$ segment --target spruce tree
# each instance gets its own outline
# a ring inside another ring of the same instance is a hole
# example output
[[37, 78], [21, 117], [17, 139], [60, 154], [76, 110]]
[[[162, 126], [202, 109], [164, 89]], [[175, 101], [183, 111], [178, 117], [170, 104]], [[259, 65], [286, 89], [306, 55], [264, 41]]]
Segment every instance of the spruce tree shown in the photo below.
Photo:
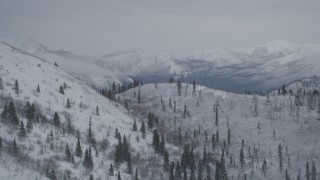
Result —
[[130, 153], [129, 152], [126, 159], [127, 163], [127, 173], [130, 174], [132, 173], [132, 162]]
[[278, 147], [278, 152], [279, 166], [279, 170], [282, 171], [283, 169], [283, 163], [282, 150], [282, 146], [280, 143]]
[[164, 136], [162, 133], [161, 138], [159, 150], [160, 154], [163, 155], [165, 151], [165, 141]]
[[227, 139], [228, 141], [228, 145], [232, 144], [231, 143], [231, 131], [229, 127], [228, 130], [228, 135]]
[[315, 162], [313, 160], [312, 166], [311, 179], [312, 180], [317, 180], [317, 175]]
[[26, 128], [27, 126], [27, 132], [30, 133], [31, 133], [32, 129], [33, 129], [33, 125], [32, 120], [28, 120], [27, 123]]
[[135, 179], [133, 180], [139, 180], [138, 172], [138, 168], [136, 168], [135, 175]]
[[40, 90], [39, 83], [37, 87], [37, 92], [40, 93]]
[[16, 140], [14, 139], [12, 147], [12, 152], [15, 156], [18, 155], [18, 146], [17, 148]]
[[114, 176], [114, 169], [112, 164], [111, 162], [108, 172], [110, 176]]
[[306, 180], [310, 180], [311, 175], [310, 174], [309, 162], [307, 160], [306, 167], [306, 175], [305, 173]]
[[140, 91], [139, 89], [138, 96], [138, 103], [141, 103]]
[[245, 167], [244, 166], [244, 152], [242, 147], [240, 150], [240, 160], [241, 168]]
[[68, 99], [67, 98], [66, 108], [69, 109], [71, 108], [70, 100]]
[[6, 121], [8, 117], [8, 109], [6, 105], [5, 105], [3, 110], [1, 114], [1, 119], [3, 122], [7, 122]]
[[202, 180], [203, 176], [203, 164], [202, 164], [200, 159], [199, 158], [198, 169], [198, 180]]
[[64, 94], [64, 89], [62, 85], [59, 87], [59, 92], [62, 94]]
[[96, 115], [99, 116], [99, 108], [100, 107], [96, 106]]
[[19, 121], [18, 116], [17, 116], [15, 107], [13, 102], [11, 101], [9, 105], [8, 112], [8, 118], [12, 124], [17, 126], [19, 125]]
[[3, 149], [3, 147], [2, 138], [0, 136], [0, 155]]
[[176, 168], [175, 173], [175, 180], [182, 180], [182, 175], [181, 168], [179, 160], [176, 164], [176, 166], [175, 170]]
[[262, 170], [264, 177], [266, 175], [267, 163], [265, 157], [262, 165]]
[[164, 158], [163, 163], [164, 161], [163, 167], [165, 172], [168, 172], [169, 170], [169, 156], [167, 151], [165, 151], [164, 156]]
[[20, 122], [19, 135], [18, 133], [19, 137], [23, 138], [26, 137], [26, 132], [23, 121]]
[[175, 168], [174, 163], [173, 161], [170, 166], [169, 179], [170, 180], [175, 180], [174, 175], [174, 166]]
[[121, 175], [120, 170], [118, 173], [117, 180], [121, 180]]
[[134, 121], [132, 129], [133, 131], [137, 131], [137, 124], [135, 118]]
[[54, 126], [59, 127], [60, 125], [60, 118], [57, 112], [55, 112], [53, 118], [53, 120], [52, 121]]
[[160, 144], [159, 133], [158, 135], [156, 128], [153, 133], [153, 138], [152, 145], [156, 153], [159, 153], [160, 148]]
[[219, 104], [217, 101], [215, 104], [215, 125], [218, 126], [219, 122], [219, 108], [218, 110], [219, 106]]
[[3, 90], [4, 88], [2, 78], [0, 76], [0, 90]]
[[140, 132], [142, 133], [142, 137], [145, 138], [146, 137], [146, 133], [145, 124], [143, 121], [141, 125]]
[[19, 89], [19, 84], [17, 80], [15, 80], [14, 89], [16, 94], [18, 95], [20, 90]]
[[297, 180], [301, 180], [301, 169], [299, 167], [298, 175], [297, 176]]
[[90, 180], [94, 180], [92, 173], [90, 176]]
[[77, 143], [75, 151], [75, 155], [79, 157], [82, 157], [82, 151], [80, 141], [80, 137], [77, 138]]
[[66, 159], [67, 161], [71, 161], [72, 160], [72, 156], [68, 143], [67, 143], [65, 152], [66, 154]]
[[290, 180], [290, 177], [288, 173], [288, 170], [286, 168], [285, 175], [285, 180]]

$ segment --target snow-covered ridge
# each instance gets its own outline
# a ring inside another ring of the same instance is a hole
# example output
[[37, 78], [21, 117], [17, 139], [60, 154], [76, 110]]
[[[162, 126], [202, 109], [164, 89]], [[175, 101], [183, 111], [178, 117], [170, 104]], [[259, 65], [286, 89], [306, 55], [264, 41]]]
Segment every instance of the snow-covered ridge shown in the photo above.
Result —
[[61, 49], [52, 50], [37, 42], [30, 38], [24, 39], [7, 38], [2, 41], [9, 45], [13, 46], [22, 50], [30, 55], [38, 57], [47, 61], [53, 64], [56, 63], [64, 70], [72, 75], [93, 87], [97, 89], [104, 88], [109, 88], [113, 82], [119, 84], [131, 81], [131, 80], [126, 74], [119, 71], [113, 67], [107, 64], [101, 65], [95, 57], [93, 57], [82, 55], [77, 55], [67, 50]]
[[[109, 177], [104, 166], [100, 165], [102, 161], [108, 166], [113, 162], [113, 156], [107, 155], [113, 152], [117, 139], [112, 135], [117, 127], [122, 134], [128, 134], [133, 123], [133, 119], [122, 106], [107, 99], [86, 84], [57, 67], [51, 63], [35, 57], [28, 54], [4, 43], [0, 43], [0, 75], [5, 89], [0, 90], [0, 97], [11, 97], [14, 102], [20, 102], [24, 104], [27, 101], [34, 103], [38, 106], [50, 122], [54, 112], [58, 113], [60, 117], [61, 125], [65, 124], [67, 118], [71, 118], [71, 122], [75, 129], [80, 131], [82, 148], [83, 151], [90, 146], [86, 139], [90, 118], [92, 121], [92, 131], [97, 142], [102, 142], [106, 140], [109, 148], [104, 151], [100, 151], [100, 155], [93, 160], [95, 165], [94, 171], [90, 173], [108, 180]], [[70, 170], [72, 176], [78, 179], [88, 179], [90, 175], [82, 165], [83, 159], [75, 157], [75, 164], [65, 161], [64, 147], [68, 144], [73, 154], [76, 144], [76, 138], [71, 134], [66, 134], [62, 135], [62, 130], [48, 124], [42, 124], [34, 123], [33, 131], [24, 139], [18, 138], [18, 132], [9, 128], [9, 126], [0, 126], [0, 136], [4, 142], [12, 142], [15, 137], [19, 148], [26, 147], [23, 152], [33, 160], [38, 161], [42, 164], [46, 164], [48, 159], [53, 159], [55, 165], [47, 168], [54, 168], [57, 174], [58, 179], [62, 179], [65, 170]], [[2, 161], [5, 157], [11, 163], [5, 166], [1, 162], [0, 169], [6, 169], [4, 176], [10, 179], [21, 179], [21, 176], [17, 176], [17, 170], [19, 175], [26, 174], [26, 179], [35, 179], [36, 177], [46, 179], [41, 168], [36, 170], [25, 168], [17, 164], [13, 158], [2, 153]], [[52, 143], [52, 151], [49, 147], [46, 138], [51, 129], [53, 131], [55, 138]], [[133, 150], [145, 146], [145, 141], [131, 146]], [[17, 95], [14, 89], [14, 84], [17, 79], [19, 86], [19, 92]], [[66, 87], [63, 94], [59, 92], [59, 87], [65, 83]], [[66, 108], [67, 99], [71, 104], [71, 108]], [[0, 105], [1, 113], [5, 102], [1, 101]], [[26, 119], [20, 117], [18, 118], [26, 124]], [[99, 115], [95, 114], [97, 106], [99, 109]], [[38, 84], [41, 92], [36, 92]], [[123, 172], [123, 179], [128, 177]], [[124, 172], [121, 166], [118, 170]]]

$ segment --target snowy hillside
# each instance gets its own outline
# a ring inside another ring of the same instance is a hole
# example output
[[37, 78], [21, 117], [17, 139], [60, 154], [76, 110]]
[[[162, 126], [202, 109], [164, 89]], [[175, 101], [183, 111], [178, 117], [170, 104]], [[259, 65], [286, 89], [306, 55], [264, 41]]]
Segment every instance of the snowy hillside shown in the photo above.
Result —
[[[208, 173], [216, 177], [217, 166], [216, 162], [220, 160], [221, 154], [221, 149], [225, 149], [225, 163], [229, 179], [244, 179], [244, 175], [249, 179], [285, 179], [285, 169], [293, 180], [297, 178], [300, 169], [300, 178], [305, 177], [305, 167], [308, 160], [311, 175], [311, 165], [313, 161], [316, 168], [320, 165], [319, 156], [320, 144], [318, 138], [320, 134], [318, 130], [320, 128], [319, 115], [316, 109], [320, 106], [317, 100], [318, 96], [314, 96], [314, 101], [309, 101], [309, 96], [298, 97], [278, 95], [267, 97], [248, 95], [240, 95], [211, 89], [197, 85], [194, 92], [192, 84], [182, 84], [180, 97], [177, 83], [159, 83], [157, 84], [148, 84], [141, 87], [129, 90], [121, 95], [121, 99], [127, 100], [127, 105], [132, 113], [145, 117], [152, 111], [159, 120], [158, 125], [154, 125], [160, 133], [165, 135], [169, 142], [180, 148], [167, 149], [176, 166], [180, 162], [182, 167], [182, 155], [185, 144], [190, 144], [196, 158], [195, 163], [196, 168], [195, 173], [197, 178], [200, 171], [203, 177], [207, 177]], [[279, 147], [281, 143], [281, 166], [279, 160]], [[187, 167], [187, 174], [192, 176], [192, 170]], [[297, 101], [302, 102], [302, 106], [294, 105]], [[241, 158], [241, 149], [243, 149], [243, 165]], [[244, 143], [242, 148], [242, 139]], [[315, 177], [319, 178], [319, 174]], [[147, 120], [148, 125], [150, 120]]]
[[[110, 164], [114, 162], [114, 153], [116, 145], [119, 141], [113, 136], [117, 128], [122, 137], [124, 134], [130, 144], [130, 150], [132, 157], [135, 161], [138, 152], [148, 155], [149, 151], [146, 144], [149, 137], [148, 133], [146, 140], [136, 141], [135, 137], [139, 136], [139, 132], [132, 132], [133, 117], [121, 106], [116, 103], [110, 101], [101, 95], [84, 83], [76, 79], [52, 64], [24, 53], [5, 44], [0, 43], [0, 75], [3, 86], [0, 90], [0, 111], [4, 112], [5, 106], [10, 108], [9, 103], [11, 100], [16, 108], [18, 117], [20, 121], [20, 126], [13, 125], [11, 122], [14, 118], [10, 114], [7, 116], [2, 113], [0, 130], [0, 134], [2, 142], [0, 163], [1, 177], [6, 177], [6, 179], [21, 179], [22, 175], [26, 179], [47, 179], [46, 177], [52, 178], [53, 174], [59, 179], [88, 179], [91, 173], [96, 179], [115, 179], [117, 176], [110, 176], [108, 169]], [[90, 157], [92, 152], [93, 166], [92, 170], [83, 166], [83, 158], [86, 148], [88, 151], [90, 146]], [[27, 101], [34, 105], [36, 109], [34, 113], [35, 118], [27, 120], [25, 110]], [[123, 162], [120, 166], [114, 169], [114, 174], [118, 174], [119, 170], [123, 179], [129, 179], [130, 175], [128, 174], [126, 165]], [[77, 141], [78, 136], [81, 142], [83, 157], [76, 157], [75, 152]], [[22, 121], [26, 127], [33, 122], [33, 127], [28, 135], [23, 135], [21, 125]], [[72, 156], [72, 160], [66, 160], [66, 147], [68, 143]], [[16, 142], [17, 152], [12, 153], [12, 145], [15, 138]], [[60, 120], [58, 125], [54, 119], [54, 112], [57, 112]], [[90, 119], [92, 136], [89, 141], [89, 127]], [[133, 169], [137, 165], [132, 165]]]
[[106, 88], [110, 88], [113, 82], [120, 84], [125, 83], [131, 81], [131, 80], [126, 74], [119, 71], [113, 67], [108, 64], [103, 64], [99, 63], [97, 59], [93, 57], [86, 56], [80, 55], [76, 55], [68, 51], [61, 49], [56, 50], [52, 50], [39, 43], [35, 42], [33, 39], [27, 38], [28, 39], [20, 38], [7, 38], [2, 40], [2, 41], [33, 55], [41, 58], [53, 64], [56, 63], [60, 66], [59, 67], [71, 74], [78, 79], [84, 82], [97, 89]]
[[170, 77], [177, 77], [188, 82], [195, 80], [201, 84], [211, 87], [221, 89], [241, 92], [244, 90], [261, 90], [266, 91], [271, 90], [281, 85], [292, 81], [301, 78], [319, 74], [320, 67], [318, 62], [320, 57], [320, 45], [296, 45], [280, 40], [277, 40], [248, 49], [225, 49], [221, 48], [210, 50], [200, 51], [183, 55], [174, 55], [161, 53], [157, 54], [153, 54], [140, 51], [124, 52], [115, 53], [107, 55], [101, 57], [106, 64], [111, 64], [121, 71], [126, 72], [133, 77], [138, 77], [146, 82], [167, 82]]

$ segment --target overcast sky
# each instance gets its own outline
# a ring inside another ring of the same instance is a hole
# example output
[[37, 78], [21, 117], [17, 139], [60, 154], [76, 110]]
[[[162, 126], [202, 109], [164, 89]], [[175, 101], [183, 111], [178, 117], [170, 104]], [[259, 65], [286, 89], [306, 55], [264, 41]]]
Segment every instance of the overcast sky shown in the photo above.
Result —
[[159, 52], [184, 53], [197, 50], [221, 47], [230, 48], [242, 48], [251, 47], [258, 44], [262, 44], [275, 39], [280, 39], [299, 44], [320, 42], [320, 0], [314, 0], [182, 0], [72, 0], [0, 0], [0, 37], [11, 37], [18, 36], [30, 37], [52, 48], [64, 48], [78, 53], [94, 55], [100, 55], [119, 50], [141, 49], [146, 51]]

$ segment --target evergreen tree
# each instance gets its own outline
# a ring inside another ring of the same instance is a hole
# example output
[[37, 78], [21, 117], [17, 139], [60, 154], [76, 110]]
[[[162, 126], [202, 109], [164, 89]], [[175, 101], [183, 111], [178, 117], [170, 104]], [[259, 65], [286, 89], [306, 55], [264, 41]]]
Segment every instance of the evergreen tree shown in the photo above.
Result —
[[37, 92], [40, 93], [40, 90], [39, 83], [37, 87]]
[[266, 159], [264, 159], [262, 167], [262, 171], [265, 177], [266, 173], [267, 165]]
[[80, 137], [78, 137], [77, 142], [76, 148], [75, 151], [75, 155], [79, 157], [82, 157], [82, 151], [80, 141]]
[[149, 112], [148, 116], [148, 120], [147, 124], [149, 128], [153, 128], [154, 124], [154, 114], [150, 112]]
[[6, 105], [5, 105], [1, 115], [1, 119], [4, 123], [7, 119], [8, 117], [8, 109]]
[[130, 174], [132, 173], [132, 167], [131, 156], [129, 152], [126, 159], [127, 159], [127, 173]]
[[219, 143], [219, 130], [217, 129], [215, 137], [216, 137], [216, 143]]
[[175, 179], [176, 180], [182, 180], [182, 174], [179, 160], [176, 164]]
[[175, 168], [174, 163], [173, 161], [170, 166], [169, 179], [170, 180], [175, 180], [174, 175], [174, 166]]
[[216, 141], [215, 143], [216, 137], [215, 139], [215, 134], [212, 134], [211, 142], [212, 144], [212, 149], [215, 150], [215, 145]]
[[310, 174], [309, 162], [307, 162], [306, 165], [306, 175], [305, 173], [306, 180], [310, 180], [311, 175]]
[[93, 168], [93, 164], [91, 152], [91, 148], [90, 146], [88, 151], [88, 149], [85, 150], [85, 154], [83, 164], [86, 168], [92, 169]]
[[135, 179], [133, 180], [139, 180], [138, 172], [138, 168], [136, 168], [135, 175]]
[[282, 146], [280, 143], [278, 147], [278, 152], [279, 166], [280, 171], [284, 170], [283, 169], [283, 163], [282, 150]]
[[0, 90], [3, 90], [4, 88], [2, 78], [0, 76]]
[[12, 149], [12, 153], [16, 156], [18, 153], [18, 148], [16, 142], [16, 141], [14, 138]]
[[231, 143], [231, 131], [229, 127], [228, 130], [228, 135], [227, 139], [228, 141], [228, 145], [232, 144]]
[[285, 175], [285, 180], [290, 180], [290, 177], [288, 173], [288, 170], [286, 168]]
[[53, 120], [52, 121], [54, 126], [59, 127], [60, 125], [60, 118], [57, 112], [55, 112], [53, 118]]
[[71, 100], [67, 99], [66, 108], [70, 109], [71, 107], [70, 101]]
[[241, 148], [240, 153], [240, 160], [241, 168], [245, 167], [244, 166], [244, 162], [245, 164], [244, 159], [244, 155], [243, 148]]
[[161, 138], [159, 150], [160, 154], [163, 155], [165, 151], [165, 141], [164, 136], [162, 133]]
[[141, 125], [140, 132], [142, 133], [142, 137], [145, 138], [146, 137], [146, 133], [145, 124], [143, 121]]
[[299, 171], [297, 176], [297, 180], [301, 180], [301, 171], [299, 167]]
[[20, 90], [19, 89], [19, 84], [17, 80], [15, 80], [14, 89], [16, 94], [18, 95]]
[[19, 121], [18, 116], [17, 116], [15, 107], [13, 102], [11, 101], [9, 105], [8, 112], [8, 118], [12, 124], [19, 126], [17, 125], [19, 125]]
[[140, 91], [139, 89], [138, 96], [138, 103], [141, 103]]
[[26, 132], [23, 121], [20, 122], [19, 135], [18, 133], [19, 137], [25, 138], [23, 137], [26, 137]]
[[167, 151], [165, 151], [164, 156], [164, 166], [163, 164], [164, 171], [168, 172], [169, 170], [169, 156]]
[[92, 144], [94, 144], [94, 140], [95, 142], [94, 137], [92, 131], [92, 125], [91, 116], [90, 118], [88, 132], [88, 142]]
[[56, 177], [56, 173], [52, 168], [50, 172], [49, 170], [49, 174], [47, 175], [49, 179], [54, 180], [58, 179]]
[[27, 132], [30, 133], [31, 133], [32, 129], [33, 129], [33, 125], [32, 120], [28, 120], [27, 123], [26, 128], [27, 126]]
[[199, 158], [198, 169], [198, 180], [202, 180], [203, 176], [203, 167], [200, 159]]
[[156, 128], [153, 133], [153, 138], [152, 145], [156, 153], [159, 153], [160, 151], [159, 152], [160, 148], [160, 142], [159, 133], [158, 135]]
[[0, 136], [0, 155], [3, 149], [3, 147], [2, 138]]
[[112, 164], [111, 162], [108, 172], [110, 176], [114, 176], [114, 169]]
[[317, 175], [315, 162], [313, 160], [312, 166], [311, 179], [312, 180], [317, 180]]
[[96, 115], [99, 116], [99, 108], [100, 107], [96, 106]]
[[215, 125], [218, 126], [219, 122], [219, 105], [218, 101], [217, 101], [214, 106], [215, 108]]
[[67, 143], [65, 152], [66, 154], [66, 159], [67, 161], [71, 161], [72, 160], [72, 156], [68, 143]]
[[90, 176], [90, 180], [94, 180], [92, 173]]
[[222, 150], [222, 155], [220, 161], [220, 168], [219, 168], [220, 170], [221, 180], [228, 180], [228, 177], [226, 168], [224, 154], [224, 150]]
[[118, 173], [117, 180], [121, 180], [121, 174], [119, 170]]
[[134, 121], [132, 129], [133, 131], [137, 131], [137, 124], [135, 118]]
[[59, 87], [59, 92], [62, 94], [64, 94], [64, 89], [62, 85]]

